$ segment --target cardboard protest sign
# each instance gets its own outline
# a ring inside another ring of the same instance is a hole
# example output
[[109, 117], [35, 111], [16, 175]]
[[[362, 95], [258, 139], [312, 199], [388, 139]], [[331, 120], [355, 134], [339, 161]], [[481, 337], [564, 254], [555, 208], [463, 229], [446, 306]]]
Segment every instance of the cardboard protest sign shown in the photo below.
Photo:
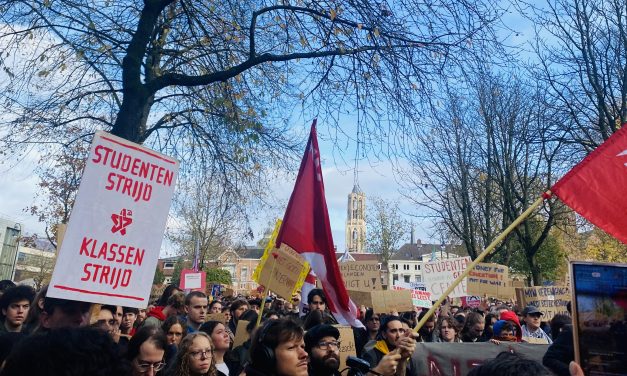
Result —
[[[445, 259], [425, 263], [423, 269], [423, 275], [427, 289], [432, 295], [432, 299], [437, 300], [455, 280], [458, 276], [462, 274], [471, 261], [471, 257], [459, 257], [461, 258]], [[468, 296], [466, 283], [467, 277], [459, 284], [448, 297], [457, 297]]]
[[48, 290], [50, 297], [143, 308], [147, 306], [179, 165], [176, 160], [99, 130], [94, 137], [70, 219]]
[[286, 299], [291, 300], [293, 294], [301, 288], [309, 271], [309, 263], [305, 261], [303, 257], [283, 244], [279, 249], [275, 249], [269, 254], [263, 256], [258, 267], [253, 276], [256, 282], [263, 286], [267, 289]]
[[212, 321], [216, 321], [226, 324], [227, 320], [226, 318], [226, 314], [222, 313], [210, 313], [212, 314], [207, 314], [205, 322]]
[[388, 313], [394, 311], [401, 312], [410, 311], [414, 311], [414, 307], [412, 301], [411, 291], [407, 290], [386, 290], [366, 292], [364, 291], [355, 291], [349, 290], [348, 293], [352, 300], [358, 305], [362, 305], [373, 308], [374, 312], [379, 313]]
[[469, 274], [467, 278], [467, 291], [468, 295], [484, 296], [486, 294], [491, 297], [496, 297], [502, 299], [509, 299], [515, 296], [515, 290], [510, 286], [509, 277], [509, 271], [507, 266], [491, 263], [478, 263], [475, 267]]
[[353, 329], [349, 326], [339, 325], [333, 325], [338, 329], [340, 333], [339, 341], [341, 342], [340, 349], [339, 347], [340, 365], [339, 370], [342, 370], [346, 368], [346, 360], [348, 356], [356, 356], [356, 347]]
[[233, 343], [233, 348], [234, 348], [241, 345], [249, 339], [249, 333], [246, 331], [246, 327], [249, 323], [249, 321], [243, 320], [239, 320], [236, 329], [235, 337]]
[[183, 269], [181, 272], [179, 287], [182, 290], [200, 290], [204, 292], [206, 288], [206, 274], [204, 271], [200, 272], [189, 269]]
[[543, 313], [542, 320], [545, 321], [549, 321], [557, 314], [562, 314], [569, 315], [566, 306], [571, 299], [569, 286], [546, 286], [544, 287], [534, 287], [516, 288], [516, 293], [519, 307], [524, 307], [528, 305], [534, 305]]
[[542, 344], [547, 345], [549, 344], [547, 339], [543, 338], [527, 337], [522, 337], [522, 340], [528, 343], [533, 344]]
[[378, 261], [346, 261], [338, 264], [347, 290], [363, 291], [382, 290], [381, 277], [381, 273]]
[[[427, 291], [423, 283], [409, 283], [405, 282], [397, 281], [393, 287], [394, 290], [410, 290], [412, 299], [412, 303], [415, 307], [426, 308], [431, 308], [432, 304], [431, 293]], [[419, 284], [420, 289], [414, 288], [419, 286]]]

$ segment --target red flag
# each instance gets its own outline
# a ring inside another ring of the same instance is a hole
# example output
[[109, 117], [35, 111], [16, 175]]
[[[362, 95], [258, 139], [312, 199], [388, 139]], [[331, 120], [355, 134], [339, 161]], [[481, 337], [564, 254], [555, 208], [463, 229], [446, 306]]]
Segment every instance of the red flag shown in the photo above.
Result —
[[574, 210], [594, 224], [627, 245], [627, 124], [623, 124], [623, 126], [570, 171], [552, 187], [551, 191]]
[[355, 326], [364, 326], [357, 318], [357, 308], [348, 295], [335, 257], [335, 253], [325, 196], [316, 131], [316, 119], [312, 124], [309, 140], [302, 160], [298, 176], [276, 240], [277, 247], [284, 243], [300, 254], [311, 264], [312, 270], [321, 282], [327, 299], [327, 306], [339, 323]]

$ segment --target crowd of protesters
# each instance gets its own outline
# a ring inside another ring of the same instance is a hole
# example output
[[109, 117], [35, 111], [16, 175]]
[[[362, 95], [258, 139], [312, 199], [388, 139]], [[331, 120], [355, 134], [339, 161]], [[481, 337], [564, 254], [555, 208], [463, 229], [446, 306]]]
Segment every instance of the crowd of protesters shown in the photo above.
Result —
[[[196, 375], [256, 376], [271, 375], [339, 375], [341, 339], [336, 320], [329, 311], [323, 289], [314, 289], [307, 296], [306, 312], [299, 312], [300, 297], [295, 295], [291, 301], [276, 297], [256, 298], [209, 296], [199, 291], [184, 293], [173, 285], [167, 287], [160, 298], [146, 309], [105, 305], [97, 307], [89, 303], [46, 297], [46, 287], [36, 293], [32, 288], [0, 281], [0, 348], [1, 376], [24, 375]], [[530, 338], [550, 344], [542, 365], [517, 354], [502, 354], [471, 371], [470, 375], [579, 375], [580, 369], [570, 363], [573, 358], [571, 318], [560, 314], [548, 323], [542, 320], [543, 312], [532, 306], [519, 309], [510, 303], [485, 299], [479, 308], [453, 306], [448, 301], [435, 314], [425, 318], [427, 311], [379, 313], [362, 306], [359, 313], [364, 328], [353, 328], [356, 355], [364, 361], [365, 375], [419, 375], [411, 359], [418, 342], [479, 343], [522, 342]], [[239, 321], [246, 322], [247, 340], [238, 346], [233, 345]], [[417, 333], [413, 330], [423, 318], [426, 322]]]

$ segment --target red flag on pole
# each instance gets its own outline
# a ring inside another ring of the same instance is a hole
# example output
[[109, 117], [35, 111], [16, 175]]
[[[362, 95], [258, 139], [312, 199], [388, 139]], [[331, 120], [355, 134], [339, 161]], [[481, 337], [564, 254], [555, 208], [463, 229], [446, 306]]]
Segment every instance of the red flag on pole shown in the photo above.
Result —
[[558, 196], [567, 205], [594, 224], [627, 245], [627, 124], [623, 124], [621, 128], [571, 170], [551, 188], [551, 192]]
[[310, 135], [295, 185], [284, 216], [282, 225], [276, 240], [277, 247], [284, 243], [300, 254], [310, 263], [312, 270], [321, 282], [327, 299], [327, 306], [340, 324], [364, 327], [357, 318], [357, 307], [350, 299], [346, 290], [335, 255], [335, 248], [333, 242], [325, 195], [316, 130], [316, 120], [314, 120], [311, 127]]

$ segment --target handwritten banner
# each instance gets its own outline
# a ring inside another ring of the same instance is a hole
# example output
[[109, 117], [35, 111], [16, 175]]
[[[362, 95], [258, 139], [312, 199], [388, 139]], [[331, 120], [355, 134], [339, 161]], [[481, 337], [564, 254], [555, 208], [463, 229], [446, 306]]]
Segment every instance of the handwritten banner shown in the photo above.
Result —
[[256, 282], [264, 286], [269, 290], [286, 299], [291, 300], [294, 293], [301, 288], [309, 271], [309, 263], [305, 261], [303, 257], [285, 245], [282, 245], [280, 248], [276, 249], [260, 261], [260, 270], [257, 276]]
[[378, 261], [349, 261], [339, 263], [340, 270], [347, 290], [363, 291], [382, 290], [381, 277], [381, 273]]
[[392, 290], [372, 291], [368, 292], [362, 291], [356, 291], [348, 290], [349, 295], [357, 305], [363, 305], [367, 307], [372, 307], [375, 313], [382, 313], [414, 311], [414, 307], [412, 301], [412, 296], [410, 290]]
[[352, 327], [348, 326], [338, 325], [333, 325], [338, 329], [340, 333], [339, 339], [341, 343], [339, 350], [340, 361], [340, 365], [339, 370], [342, 370], [346, 368], [346, 360], [348, 356], [356, 356], [356, 347], [354, 333]]
[[475, 267], [469, 274], [467, 278], [467, 291], [468, 295], [473, 295], [482, 296], [486, 294], [491, 297], [496, 297], [502, 299], [509, 299], [515, 296], [515, 290], [510, 286], [509, 275], [509, 271], [507, 266], [491, 263], [478, 263]]
[[49, 297], [142, 308], [147, 307], [152, 283], [156, 267], [179, 166], [176, 160], [102, 131], [97, 131], [94, 137], [70, 219], [48, 290]]
[[519, 306], [522, 307], [532, 305], [536, 307], [544, 314], [542, 318], [543, 321], [549, 321], [557, 314], [562, 314], [569, 315], [566, 307], [571, 298], [569, 286], [548, 286], [546, 287], [534, 287], [516, 288], [516, 294]]
[[408, 290], [411, 292], [412, 302], [415, 307], [426, 308], [431, 308], [432, 304], [431, 293], [427, 291], [424, 283], [417, 282], [415, 283], [409, 283], [405, 282], [397, 281], [393, 287], [394, 290]]
[[[462, 274], [471, 261], [471, 257], [459, 257], [461, 258], [446, 259], [425, 263], [423, 269], [423, 275], [427, 289], [432, 295], [432, 299], [437, 300], [455, 280], [458, 276]], [[467, 278], [464, 278], [460, 284], [459, 284], [448, 297], [458, 297], [467, 296]]]

